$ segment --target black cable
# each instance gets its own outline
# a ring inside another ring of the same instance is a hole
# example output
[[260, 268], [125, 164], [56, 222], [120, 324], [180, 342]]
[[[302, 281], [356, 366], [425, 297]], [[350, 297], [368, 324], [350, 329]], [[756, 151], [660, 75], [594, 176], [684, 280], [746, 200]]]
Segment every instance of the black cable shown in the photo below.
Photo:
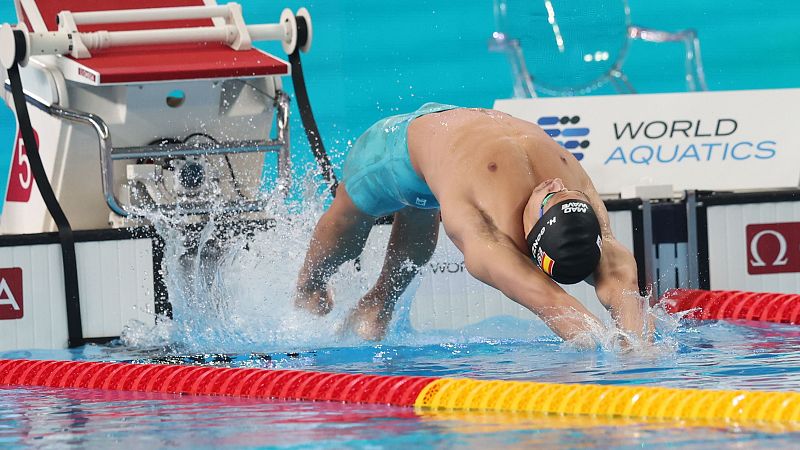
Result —
[[237, 178], [228, 154], [227, 153], [223, 154], [223, 155], [230, 173], [233, 182], [234, 188], [238, 196], [242, 199], [246, 200], [245, 195], [241, 191], [241, 187]]
[[63, 264], [68, 334], [68, 344], [70, 348], [80, 346], [84, 344], [80, 306], [77, 264], [73, 232], [70, 224], [52, 188], [42, 163], [27, 107], [26, 100], [20, 77], [18, 64], [27, 51], [23, 31], [13, 30], [16, 50], [14, 64], [7, 71], [9, 78], [14, 105], [20, 130], [36, 185], [45, 204], [58, 229]]
[[312, 152], [325, 180], [330, 184], [331, 194], [335, 196], [338, 181], [334, 173], [328, 156], [325, 150], [319, 130], [313, 115], [304, 79], [300, 54], [300, 47], [306, 44], [308, 37], [308, 26], [304, 17], [296, 17], [298, 34], [297, 47], [289, 56], [292, 80], [301, 118]]
[[186, 143], [191, 139], [195, 137], [204, 137], [216, 144], [219, 144], [218, 140], [214, 138], [214, 137], [206, 133], [202, 132], [194, 132], [185, 137], [182, 142]]
[[[333, 172], [331, 163], [323, 144], [321, 136], [312, 112], [302, 70], [302, 64], [300, 56], [300, 48], [306, 44], [308, 39], [308, 27], [305, 17], [296, 17], [298, 38], [295, 51], [289, 57], [292, 73], [292, 80], [302, 122], [313, 154], [322, 172], [324, 178], [330, 185], [331, 196], [335, 197], [338, 184], [338, 180]], [[361, 271], [360, 256], [355, 259], [356, 270]]]

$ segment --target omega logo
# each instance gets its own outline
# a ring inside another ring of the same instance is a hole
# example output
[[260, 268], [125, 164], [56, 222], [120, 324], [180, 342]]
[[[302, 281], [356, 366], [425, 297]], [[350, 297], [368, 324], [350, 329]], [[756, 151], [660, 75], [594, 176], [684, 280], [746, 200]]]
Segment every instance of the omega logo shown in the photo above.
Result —
[[786, 256], [788, 246], [785, 237], [780, 233], [774, 230], [765, 230], [756, 234], [752, 239], [750, 246], [750, 251], [753, 259], [749, 262], [755, 267], [762, 267], [766, 265], [761, 256], [758, 249], [758, 245], [761, 238], [766, 235], [772, 235], [778, 239], [779, 247], [778, 254], [771, 265], [776, 266], [785, 265], [789, 262]]
[[748, 255], [747, 262], [748, 273], [752, 275], [779, 273], [800, 272], [800, 221], [791, 223], [757, 224], [748, 225], [746, 229], [747, 251]]

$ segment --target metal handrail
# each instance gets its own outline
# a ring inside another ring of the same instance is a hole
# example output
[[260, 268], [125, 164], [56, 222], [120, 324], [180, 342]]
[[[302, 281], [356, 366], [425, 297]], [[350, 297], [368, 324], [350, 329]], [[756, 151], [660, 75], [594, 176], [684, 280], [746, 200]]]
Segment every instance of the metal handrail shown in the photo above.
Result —
[[[278, 151], [279, 188], [286, 190], [290, 185], [291, 179], [289, 128], [289, 95], [283, 92], [278, 92], [275, 98], [277, 133], [276, 139], [228, 141], [201, 146], [190, 144], [172, 144], [114, 148], [112, 144], [111, 132], [105, 121], [98, 115], [48, 104], [34, 95], [25, 92], [26, 101], [34, 107], [48, 114], [71, 122], [89, 125], [95, 132], [98, 137], [102, 188], [105, 200], [110, 210], [121, 217], [134, 217], [139, 216], [127, 210], [122, 206], [114, 190], [114, 161], [143, 158], [159, 158], [180, 156], [233, 154]], [[260, 211], [265, 207], [262, 201], [232, 201], [214, 209], [223, 213]], [[211, 208], [202, 206], [211, 204], [205, 203], [186, 203], [171, 205], [157, 205], [160, 211], [179, 211], [185, 214], [201, 214], [210, 212]], [[6, 90], [10, 90], [10, 85], [5, 83]]]
[[211, 155], [219, 155], [229, 153], [254, 153], [272, 151], [277, 151], [282, 144], [277, 140], [236, 140], [202, 145], [189, 143], [162, 144], [126, 147], [119, 147], [112, 149], [111, 160], [126, 160], [144, 158], [170, 158], [186, 156]]

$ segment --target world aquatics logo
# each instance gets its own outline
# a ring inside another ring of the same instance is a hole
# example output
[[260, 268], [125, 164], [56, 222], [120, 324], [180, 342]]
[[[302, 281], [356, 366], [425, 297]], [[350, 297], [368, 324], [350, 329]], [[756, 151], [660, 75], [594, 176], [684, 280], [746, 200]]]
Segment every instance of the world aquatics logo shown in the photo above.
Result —
[[584, 156], [583, 151], [589, 147], [590, 143], [588, 136], [590, 132], [590, 128], [578, 126], [581, 120], [580, 116], [544, 116], [537, 119], [537, 124], [552, 138], [563, 147], [571, 152], [579, 162]]

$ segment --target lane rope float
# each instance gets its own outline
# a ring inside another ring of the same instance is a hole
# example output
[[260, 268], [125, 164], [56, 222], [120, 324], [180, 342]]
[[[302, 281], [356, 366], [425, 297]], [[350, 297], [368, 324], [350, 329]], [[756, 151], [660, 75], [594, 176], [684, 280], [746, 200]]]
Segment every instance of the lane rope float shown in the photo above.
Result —
[[227, 368], [199, 366], [32, 360], [0, 360], [0, 386], [36, 386], [242, 397], [255, 398], [377, 404], [412, 407], [421, 413], [429, 411], [500, 412], [523, 412], [549, 414], [650, 419], [709, 420], [740, 423], [745, 422], [800, 424], [800, 392], [783, 392], [683, 389], [646, 386], [617, 386], [582, 384], [564, 384], [518, 381], [492, 381], [414, 376], [393, 376], [332, 373], [296, 370], [276, 370], [253, 368]]
[[668, 312], [673, 314], [677, 313], [688, 312], [684, 317], [699, 320], [748, 320], [792, 324], [800, 324], [800, 295], [796, 294], [763, 293], [736, 291], [713, 291], [682, 289], [674, 289], [666, 292], [662, 298], [662, 302]]

